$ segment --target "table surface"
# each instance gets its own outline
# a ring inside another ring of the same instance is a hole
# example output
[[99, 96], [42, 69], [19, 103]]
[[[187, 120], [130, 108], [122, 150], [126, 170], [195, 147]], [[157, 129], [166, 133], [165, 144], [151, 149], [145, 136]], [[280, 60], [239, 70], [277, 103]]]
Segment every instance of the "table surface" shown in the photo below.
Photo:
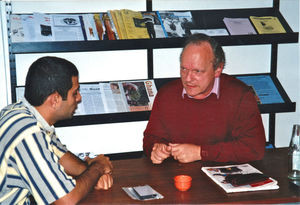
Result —
[[[263, 160], [253, 162], [249, 163], [265, 174], [277, 180], [280, 188], [276, 190], [260, 191], [252, 192], [232, 193], [228, 194], [216, 184], [200, 170], [202, 166], [207, 166], [224, 165], [210, 162], [201, 162], [201, 161], [185, 164], [180, 163], [172, 159], [168, 159], [159, 165], [153, 165], [149, 158], [143, 157], [135, 159], [130, 159], [116, 160], [112, 161], [114, 168], [113, 174], [114, 180], [114, 184], [112, 188], [108, 190], [93, 191], [79, 204], [184, 204], [229, 203], [285, 203], [300, 202], [300, 189], [292, 185], [287, 176], [287, 148], [278, 148], [276, 149], [267, 149]], [[147, 201], [140, 201], [131, 199], [122, 189], [122, 187], [129, 187], [143, 185], [149, 185], [165, 197], [164, 198]], [[186, 174], [192, 176], [192, 186], [187, 192], [181, 192], [176, 189], [173, 184], [173, 177], [180, 174]]]

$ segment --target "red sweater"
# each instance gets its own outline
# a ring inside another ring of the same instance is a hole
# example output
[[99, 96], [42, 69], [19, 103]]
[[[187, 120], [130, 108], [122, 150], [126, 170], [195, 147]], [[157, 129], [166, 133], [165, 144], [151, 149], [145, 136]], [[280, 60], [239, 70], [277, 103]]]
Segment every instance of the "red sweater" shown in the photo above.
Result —
[[201, 145], [201, 155], [203, 161], [231, 162], [244, 162], [262, 159], [264, 154], [265, 144], [265, 135], [261, 117], [254, 95], [247, 85], [231, 76], [222, 73], [220, 80], [220, 95], [218, 100], [216, 95], [212, 94], [205, 99], [201, 100], [192, 99], [186, 96], [182, 97], [182, 92], [183, 88], [181, 80], [176, 80], [169, 83], [160, 89], [155, 99], [151, 115], [146, 130], [144, 131], [143, 148], [146, 155], [150, 156], [152, 149], [154, 143], [185, 143]]

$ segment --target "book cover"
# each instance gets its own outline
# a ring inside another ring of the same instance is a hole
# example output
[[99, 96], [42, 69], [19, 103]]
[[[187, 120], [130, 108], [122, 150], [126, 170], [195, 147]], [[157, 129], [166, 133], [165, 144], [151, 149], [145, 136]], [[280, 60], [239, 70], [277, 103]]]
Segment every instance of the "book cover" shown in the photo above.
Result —
[[231, 35], [248, 35], [257, 34], [255, 30], [251, 24], [250, 20], [247, 18], [226, 18], [226, 16], [223, 20], [223, 21], [225, 24], [227, 29]]
[[105, 29], [104, 40], [115, 40], [117, 39], [115, 31], [114, 31], [112, 26], [111, 21], [107, 13], [102, 13], [104, 14], [100, 14], [100, 18], [102, 19]]
[[92, 14], [82, 14], [83, 24], [84, 24], [87, 40], [99, 40], [99, 38], [94, 17], [94, 15]]
[[113, 14], [113, 16], [115, 16], [116, 21], [118, 25], [118, 30], [120, 39], [128, 39], [127, 33], [125, 27], [122, 16], [121, 17], [121, 13], [120, 10], [113, 10], [111, 11]]
[[257, 169], [249, 164], [245, 163], [247, 164], [231, 165], [224, 166], [206, 167], [202, 167], [201, 170], [217, 184], [227, 193], [242, 192], [252, 191], [267, 190], [271, 190], [278, 189], [279, 187], [276, 180], [270, 177], [261, 181], [243, 185], [237, 186], [230, 183], [225, 180], [226, 176], [231, 176], [235, 174], [250, 174], [257, 173], [262, 174], [262, 172]]
[[286, 32], [282, 25], [277, 17], [271, 16], [258, 17], [254, 16], [250, 16], [250, 19], [255, 27], [259, 34], [263, 34], [282, 33], [286, 33]]
[[123, 18], [123, 23], [124, 23], [127, 34], [127, 38], [130, 39], [150, 39], [142, 13], [138, 11], [134, 11], [126, 9], [121, 9], [123, 10], [120, 10], [122, 18]]
[[98, 35], [99, 40], [103, 40], [104, 38], [105, 28], [102, 22], [101, 18], [99, 14], [94, 14], [94, 19], [96, 27], [96, 28]]
[[195, 27], [193, 22], [193, 18], [191, 12], [182, 12], [164, 11], [160, 11], [159, 10], [158, 15], [161, 20], [165, 30], [167, 38], [168, 37], [185, 37], [191, 35], [191, 31], [190, 30]]
[[113, 31], [115, 34], [116, 39], [122, 39], [119, 37], [118, 26], [118, 25], [115, 18], [114, 17], [110, 9], [107, 13], [108, 17], [110, 21], [111, 27]]

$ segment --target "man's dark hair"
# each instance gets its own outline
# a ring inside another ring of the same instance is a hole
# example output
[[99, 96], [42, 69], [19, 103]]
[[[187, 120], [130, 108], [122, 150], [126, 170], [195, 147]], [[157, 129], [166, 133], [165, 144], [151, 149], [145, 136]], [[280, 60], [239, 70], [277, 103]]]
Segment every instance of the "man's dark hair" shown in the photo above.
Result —
[[36, 106], [42, 105], [48, 96], [57, 91], [61, 96], [63, 100], [66, 100], [68, 91], [72, 88], [72, 76], [78, 76], [78, 70], [74, 64], [64, 59], [56, 57], [50, 57], [48, 56], [40, 58], [34, 62], [32, 64], [29, 69], [26, 77], [25, 90], [25, 98], [31, 105]]
[[206, 42], [210, 44], [214, 54], [214, 60], [213, 65], [214, 69], [217, 69], [221, 63], [222, 64], [225, 65], [225, 54], [222, 48], [218, 42], [216, 40], [205, 34], [199, 33], [189, 36], [189, 37], [185, 42], [182, 50], [180, 56], [180, 60], [181, 62], [182, 54], [187, 46], [192, 44], [199, 45], [204, 42]]

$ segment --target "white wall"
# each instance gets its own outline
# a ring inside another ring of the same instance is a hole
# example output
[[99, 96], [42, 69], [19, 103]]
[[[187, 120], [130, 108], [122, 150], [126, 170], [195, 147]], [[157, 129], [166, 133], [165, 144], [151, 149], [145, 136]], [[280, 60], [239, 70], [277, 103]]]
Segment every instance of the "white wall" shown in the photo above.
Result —
[[[142, 144], [143, 132], [147, 122], [118, 123], [97, 125], [57, 128], [57, 132], [61, 139], [68, 147], [72, 152], [83, 152], [90, 151], [96, 153], [116, 153], [142, 150]], [[120, 51], [98, 52], [76, 53], [60, 53], [50, 54], [66, 58], [75, 63], [79, 70], [81, 82], [135, 79], [147, 78], [146, 50], [140, 50], [138, 51]], [[277, 114], [276, 121], [276, 146], [286, 146], [288, 145], [292, 124], [296, 123], [300, 124], [299, 113], [299, 105], [300, 101], [299, 90], [299, 46], [298, 44], [279, 45], [280, 50], [278, 63], [279, 67], [278, 72], [281, 81], [292, 101], [297, 101], [297, 112], [291, 113]], [[53, 5], [53, 1], [42, 1], [32, 3], [19, 0], [13, 8], [13, 12], [20, 13], [26, 11], [29, 13], [34, 12], [96, 12], [105, 11], [109, 9], [117, 9], [126, 8], [136, 10], [146, 10], [145, 0], [122, 0], [106, 1], [102, 0], [76, 1], [56, 1]], [[270, 45], [260, 45], [258, 46], [249, 46], [225, 47], [227, 62], [226, 68], [224, 72], [232, 74], [243, 73], [269, 72], [270, 64]], [[153, 0], [153, 10], [207, 9], [220, 8], [241, 8], [264, 7], [272, 6], [272, 0], [157, 0]], [[175, 77], [179, 76], [179, 55], [180, 49], [156, 49], [154, 52], [154, 77]], [[294, 31], [299, 31], [299, 4], [298, 0], [285, 0], [281, 2], [281, 9]], [[17, 81], [18, 85], [23, 85], [27, 70], [32, 61], [42, 55], [34, 54], [16, 55], [17, 71]], [[2, 65], [2, 58], [0, 55], [0, 93], [6, 93], [5, 84], [1, 83], [4, 79], [3, 74], [5, 70]], [[264, 113], [263, 117], [267, 136], [268, 134], [268, 115]], [[7, 103], [7, 99], [0, 98], [0, 108]], [[4, 46], [0, 43], [0, 49]]]

